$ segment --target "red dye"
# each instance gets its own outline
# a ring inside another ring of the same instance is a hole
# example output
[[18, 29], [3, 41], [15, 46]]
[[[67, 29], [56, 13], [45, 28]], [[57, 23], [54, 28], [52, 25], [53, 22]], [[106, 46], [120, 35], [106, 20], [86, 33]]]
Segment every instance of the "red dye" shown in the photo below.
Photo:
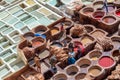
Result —
[[42, 43], [40, 41], [36, 41], [32, 43], [32, 46], [36, 47], [40, 45]]
[[103, 67], [109, 67], [113, 65], [114, 63], [113, 59], [109, 57], [102, 57], [99, 61], [99, 65]]
[[115, 12], [117, 13], [116, 14], [119, 16], [120, 16], [120, 10]]
[[103, 17], [105, 13], [103, 12], [94, 12], [93, 17], [97, 19], [98, 20], [99, 20]]
[[95, 16], [95, 18], [99, 20], [100, 19], [104, 16]]

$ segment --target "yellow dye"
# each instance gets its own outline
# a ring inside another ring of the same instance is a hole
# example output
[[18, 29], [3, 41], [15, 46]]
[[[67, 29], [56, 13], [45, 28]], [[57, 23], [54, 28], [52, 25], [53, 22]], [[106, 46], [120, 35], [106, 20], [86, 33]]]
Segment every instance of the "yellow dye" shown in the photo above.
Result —
[[87, 37], [84, 37], [81, 41], [82, 44], [85, 45], [86, 45], [92, 42], [92, 40]]
[[57, 29], [53, 29], [52, 31], [51, 29], [51, 34], [54, 35], [59, 32], [58, 31]]
[[92, 57], [91, 60], [97, 60], [99, 58], [97, 57]]

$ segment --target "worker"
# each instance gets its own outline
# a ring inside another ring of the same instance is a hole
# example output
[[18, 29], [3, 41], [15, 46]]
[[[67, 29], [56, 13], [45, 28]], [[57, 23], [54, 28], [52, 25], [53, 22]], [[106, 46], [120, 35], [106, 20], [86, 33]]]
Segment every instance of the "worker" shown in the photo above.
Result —
[[41, 67], [40, 60], [39, 56], [36, 55], [34, 58], [34, 61], [37, 68], [37, 71], [41, 73]]
[[54, 54], [50, 59], [51, 69], [54, 74], [57, 72], [57, 69], [55, 65], [57, 62], [57, 60]]
[[75, 55], [75, 51], [74, 53], [73, 49], [70, 49], [69, 51], [68, 64], [68, 65], [73, 64], [76, 62]]

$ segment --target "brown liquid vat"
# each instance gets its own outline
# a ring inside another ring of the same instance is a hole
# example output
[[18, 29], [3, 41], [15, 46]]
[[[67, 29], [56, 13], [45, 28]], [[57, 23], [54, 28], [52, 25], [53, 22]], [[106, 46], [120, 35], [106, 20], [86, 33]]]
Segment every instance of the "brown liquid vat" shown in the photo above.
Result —
[[66, 74], [62, 73], [58, 73], [53, 76], [53, 80], [68, 80], [68, 76]]
[[65, 68], [66, 74], [70, 76], [74, 76], [76, 74], [80, 71], [78, 67], [74, 65], [69, 65], [69, 66]]
[[101, 29], [97, 29], [95, 30], [90, 33], [91, 35], [92, 36], [96, 38], [99, 37], [103, 36], [107, 36], [109, 34], [107, 32]]
[[46, 26], [42, 25], [40, 25], [36, 27], [31, 30], [35, 33], [41, 34], [44, 34], [49, 30]]
[[63, 22], [62, 22], [64, 25], [64, 29], [68, 29], [72, 27], [73, 26], [73, 22], [71, 20], [67, 19]]
[[76, 65], [80, 67], [81, 68], [87, 68], [91, 65], [91, 61], [89, 59], [85, 58], [83, 58], [79, 59], [76, 63]]
[[61, 42], [57, 41], [51, 41], [53, 42], [49, 45], [51, 46], [62, 47], [63, 47], [63, 44]]
[[35, 37], [33, 32], [28, 32], [23, 35], [21, 37], [22, 40], [26, 39], [30, 41]]
[[99, 66], [98, 65], [94, 65], [94, 66], [89, 67], [88, 72], [89, 75], [95, 78], [93, 79], [96, 80], [100, 80], [104, 77], [105, 71], [104, 73], [104, 69], [103, 69]]
[[101, 51], [97, 50], [94, 50], [88, 53], [90, 59], [93, 60], [97, 61], [102, 55], [103, 55]]
[[85, 28], [87, 32], [88, 33], [89, 33], [95, 30], [95, 26], [94, 26], [90, 24], [87, 24], [83, 25]]
[[75, 80], [85, 79], [86, 75], [86, 73], [80, 73], [80, 72], [75, 76]]

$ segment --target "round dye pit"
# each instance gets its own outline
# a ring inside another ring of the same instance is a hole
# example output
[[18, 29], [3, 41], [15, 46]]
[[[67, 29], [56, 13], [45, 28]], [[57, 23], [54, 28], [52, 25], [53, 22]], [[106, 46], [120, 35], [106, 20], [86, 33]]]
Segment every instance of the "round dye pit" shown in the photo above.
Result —
[[103, 20], [105, 23], [110, 23], [108, 24], [113, 23], [117, 20], [115, 18], [111, 16], [106, 16], [108, 17], [104, 17]]
[[57, 73], [53, 79], [54, 80], [67, 80], [67, 76], [65, 74], [61, 73], [58, 74]]
[[67, 37], [62, 41], [65, 42], [69, 43], [72, 39], [69, 37]]
[[75, 76], [75, 80], [78, 80], [83, 79], [87, 76], [86, 75], [85, 73], [80, 73]]
[[36, 33], [41, 34], [47, 31], [47, 27], [42, 25], [40, 25], [38, 26], [32, 30]]
[[58, 33], [60, 31], [56, 29], [52, 29], [54, 30], [51, 30], [51, 35], [54, 35]]
[[80, 70], [75, 66], [70, 66], [66, 68], [66, 73], [70, 76], [74, 76], [76, 74], [78, 74], [76, 73]]
[[82, 59], [78, 61], [77, 64], [80, 68], [86, 68], [90, 66], [91, 65], [91, 61], [88, 59]]
[[62, 23], [64, 24], [63, 25], [65, 29], [72, 26], [70, 25], [73, 24], [69, 21], [66, 21]]
[[34, 38], [31, 36], [26, 36], [25, 38], [28, 40], [32, 40]]
[[40, 41], [39, 41], [34, 41], [33, 43], [32, 41], [32, 46], [36, 47], [42, 44], [41, 43]]
[[119, 17], [120, 17], [120, 9], [116, 10], [115, 14]]
[[120, 54], [119, 50], [114, 50], [112, 54], [113, 57], [119, 57], [120, 55]]
[[91, 15], [94, 11], [94, 9], [90, 7], [85, 8], [83, 9], [83, 13], [86, 15]]
[[97, 66], [93, 66], [89, 68], [88, 73], [94, 76], [96, 76], [100, 74], [102, 69], [99, 67]]
[[94, 3], [93, 6], [94, 8], [98, 9], [102, 9], [103, 5], [104, 5], [103, 1], [98, 1]]
[[64, 46], [60, 43], [58, 42], [54, 42], [50, 45], [58, 47], [62, 47]]
[[93, 17], [98, 20], [100, 20], [105, 14], [106, 13], [101, 11], [97, 11], [93, 13]]
[[92, 26], [93, 25], [84, 25], [85, 28], [88, 33], [92, 32], [94, 29]]
[[94, 51], [90, 53], [89, 52], [89, 56], [91, 60], [95, 60], [95, 61], [99, 59], [99, 58], [102, 54], [102, 53], [98, 51]]
[[110, 67], [114, 64], [114, 60], [111, 58], [107, 56], [100, 58], [98, 62], [100, 66], [105, 67]]
[[34, 37], [34, 33], [30, 32], [27, 33], [22, 36], [28, 40], [32, 40]]

